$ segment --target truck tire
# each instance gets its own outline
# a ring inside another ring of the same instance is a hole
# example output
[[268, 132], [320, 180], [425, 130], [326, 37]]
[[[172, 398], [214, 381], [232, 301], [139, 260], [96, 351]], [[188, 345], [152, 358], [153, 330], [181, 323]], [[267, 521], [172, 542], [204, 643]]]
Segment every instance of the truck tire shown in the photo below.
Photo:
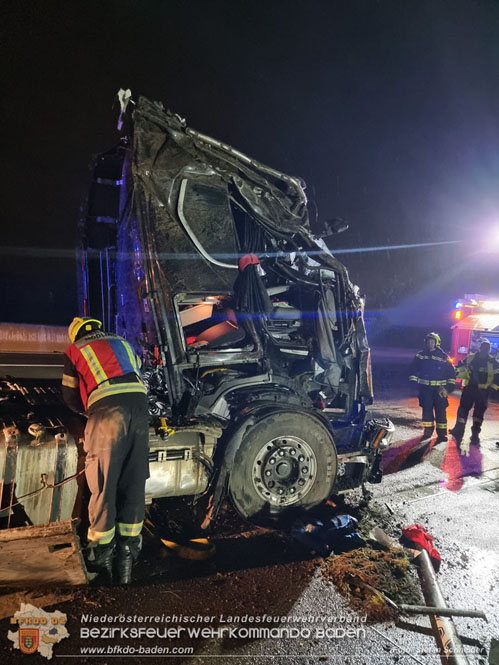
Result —
[[292, 509], [308, 509], [326, 500], [331, 494], [336, 477], [337, 463], [336, 449], [331, 435], [327, 429], [317, 418], [300, 412], [279, 411], [265, 416], [246, 432], [236, 453], [229, 481], [229, 492], [235, 508], [242, 517], [256, 523], [263, 523], [269, 518], [277, 518]]

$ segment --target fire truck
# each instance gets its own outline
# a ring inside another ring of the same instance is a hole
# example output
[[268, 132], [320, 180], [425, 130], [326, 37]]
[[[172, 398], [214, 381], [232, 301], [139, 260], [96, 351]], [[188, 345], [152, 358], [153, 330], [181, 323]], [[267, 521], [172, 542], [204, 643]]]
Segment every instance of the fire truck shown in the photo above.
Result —
[[480, 343], [483, 339], [487, 339], [491, 344], [491, 353], [497, 356], [499, 347], [499, 297], [494, 297], [477, 294], [465, 294], [464, 298], [456, 301], [452, 315], [454, 322], [452, 326], [451, 357], [454, 364], [462, 360], [470, 353], [478, 351]]

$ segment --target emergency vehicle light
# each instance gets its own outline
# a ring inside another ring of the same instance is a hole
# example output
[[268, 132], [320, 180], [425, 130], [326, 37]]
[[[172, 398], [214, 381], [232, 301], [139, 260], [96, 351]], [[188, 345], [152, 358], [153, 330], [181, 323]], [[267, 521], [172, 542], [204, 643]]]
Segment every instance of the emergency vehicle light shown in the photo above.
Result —
[[462, 316], [462, 310], [456, 310], [454, 315], [456, 320], [460, 320]]

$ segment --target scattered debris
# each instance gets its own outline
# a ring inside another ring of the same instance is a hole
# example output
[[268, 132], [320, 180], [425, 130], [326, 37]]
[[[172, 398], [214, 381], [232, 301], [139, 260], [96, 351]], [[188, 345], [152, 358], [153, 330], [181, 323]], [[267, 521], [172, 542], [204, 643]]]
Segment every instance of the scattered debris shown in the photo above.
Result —
[[[327, 559], [322, 566], [322, 573], [325, 579], [329, 583], [333, 582], [342, 594], [348, 598], [353, 609], [360, 614], [366, 614], [369, 622], [379, 622], [393, 619], [397, 614], [393, 607], [389, 607], [380, 593], [372, 593], [378, 590], [396, 602], [405, 602], [409, 604], [421, 604], [421, 597], [416, 578], [412, 574], [410, 570], [410, 562], [405, 552], [398, 548], [392, 547], [387, 551], [365, 547]], [[358, 585], [357, 580], [363, 583]]]
[[332, 552], [338, 553], [361, 547], [365, 547], [366, 543], [356, 531], [358, 520], [350, 515], [343, 514], [329, 517], [325, 519], [318, 517], [313, 517], [305, 521], [298, 518], [293, 524], [291, 530], [291, 536], [312, 552], [316, 552], [323, 556], [327, 556]]

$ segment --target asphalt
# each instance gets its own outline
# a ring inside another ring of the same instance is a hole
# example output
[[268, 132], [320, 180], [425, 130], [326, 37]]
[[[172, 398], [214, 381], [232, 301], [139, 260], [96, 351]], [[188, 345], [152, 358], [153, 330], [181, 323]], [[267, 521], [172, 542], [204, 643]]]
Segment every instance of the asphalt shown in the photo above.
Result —
[[[327, 585], [321, 572], [322, 559], [306, 553], [285, 534], [256, 529], [235, 519], [213, 536], [217, 547], [215, 558], [205, 561], [185, 561], [169, 557], [164, 549], [149, 545], [130, 589], [93, 587], [73, 591], [49, 590], [52, 595], [44, 600], [43, 592], [26, 588], [22, 597], [5, 594], [0, 600], [0, 607], [28, 601], [67, 613], [69, 637], [53, 648], [57, 663], [109, 663], [120, 662], [234, 665], [238, 663], [286, 663], [292, 665], [325, 662], [346, 665], [377, 665], [387, 663], [440, 663], [428, 617], [406, 617], [396, 623], [363, 624], [334, 586]], [[437, 579], [448, 606], [484, 610], [489, 620], [454, 618], [470, 664], [486, 665], [492, 639], [499, 640], [499, 533], [497, 517], [499, 506], [499, 403], [490, 403], [479, 446], [465, 437], [460, 447], [451, 436], [448, 443], [421, 445], [420, 410], [406, 383], [406, 353], [389, 355], [384, 352], [373, 354], [377, 400], [372, 412], [390, 416], [396, 426], [394, 440], [384, 459], [385, 474], [381, 484], [370, 486], [372, 516], [382, 516], [381, 525], [394, 538], [401, 536], [401, 527], [420, 522], [431, 535], [443, 559]], [[185, 628], [179, 639], [141, 638], [86, 638], [83, 631], [90, 626], [121, 626], [119, 615], [133, 621], [128, 625]], [[161, 646], [193, 649], [192, 655], [126, 654], [122, 649]], [[0, 621], [0, 655], [5, 663], [24, 662], [18, 651], [12, 651], [6, 637], [9, 620]], [[280, 634], [256, 635], [242, 631], [230, 634], [229, 630], [264, 627], [282, 630]], [[449, 424], [453, 425], [459, 394], [450, 397]], [[212, 629], [203, 635], [185, 638], [188, 627]], [[106, 654], [84, 655], [81, 650], [86, 647], [106, 648]], [[361, 502], [360, 492], [353, 493], [346, 501], [353, 506]], [[159, 625], [149, 618], [139, 625], [140, 617], [161, 616]], [[46, 662], [37, 654], [29, 656], [31, 663]], [[301, 634], [285, 634], [284, 628], [299, 630]], [[97, 616], [99, 623], [89, 623], [89, 616]], [[115, 618], [100, 623], [107, 614]], [[262, 617], [271, 617], [271, 623], [264, 623]]]

